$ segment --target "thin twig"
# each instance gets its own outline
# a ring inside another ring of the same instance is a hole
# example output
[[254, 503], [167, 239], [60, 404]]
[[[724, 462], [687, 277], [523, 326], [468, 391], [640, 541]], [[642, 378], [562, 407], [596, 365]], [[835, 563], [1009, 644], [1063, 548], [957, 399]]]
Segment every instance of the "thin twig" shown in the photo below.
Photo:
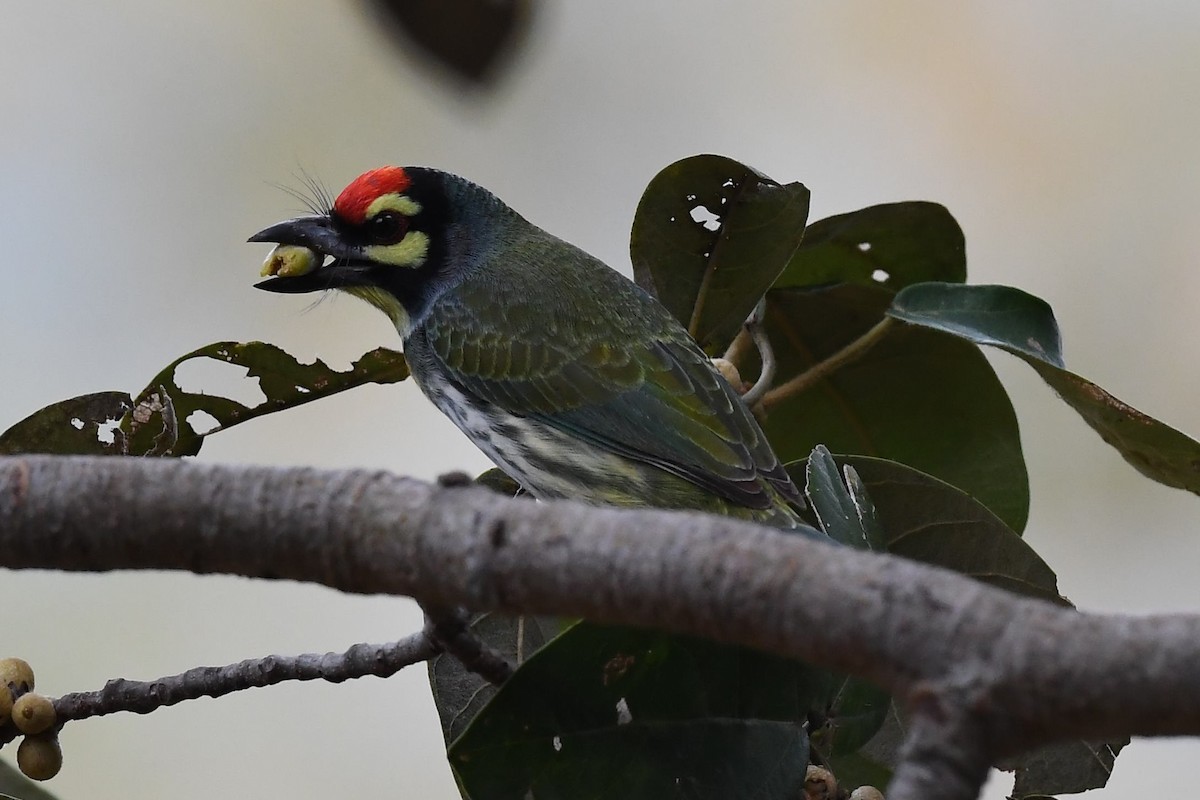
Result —
[[896, 322], [891, 317], [884, 317], [881, 321], [861, 336], [830, 356], [779, 386], [767, 392], [758, 405], [765, 411], [785, 400], [803, 393], [835, 371], [861, 357], [884, 337]]
[[744, 394], [742, 399], [748, 407], [753, 408], [766, 394], [771, 387], [776, 371], [776, 361], [773, 349], [763, 323], [766, 311], [766, 299], [764, 295], [743, 325], [743, 330], [747, 331], [759, 353], [761, 364], [760, 374], [754, 385]]
[[461, 610], [427, 604], [423, 604], [422, 608], [426, 616], [425, 632], [446, 652], [458, 659], [466, 669], [480, 676], [493, 685], [499, 686], [511, 677], [516, 668], [503, 656], [485, 643], [471, 631], [467, 615]]
[[728, 347], [722, 357], [731, 363], [740, 370], [743, 364], [743, 360], [750, 349], [752, 343], [752, 339], [748, 330], [743, 326]]
[[[389, 677], [404, 667], [428, 660], [442, 651], [441, 645], [424, 630], [396, 642], [384, 644], [357, 644], [342, 653], [306, 654], [291, 656], [270, 655], [219, 667], [196, 667], [179, 674], [150, 681], [133, 681], [119, 678], [108, 681], [101, 691], [67, 693], [53, 701], [59, 727], [66, 722], [125, 711], [141, 714], [149, 713], [159, 708], [202, 697], [218, 697], [245, 689], [268, 686], [288, 681], [322, 680], [337, 683], [366, 676]], [[20, 735], [11, 725], [0, 729], [0, 747]]]

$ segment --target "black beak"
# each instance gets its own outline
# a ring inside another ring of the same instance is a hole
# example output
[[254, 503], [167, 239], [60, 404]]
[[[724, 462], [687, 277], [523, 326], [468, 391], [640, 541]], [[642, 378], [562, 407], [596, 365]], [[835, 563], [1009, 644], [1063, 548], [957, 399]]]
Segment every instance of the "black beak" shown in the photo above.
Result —
[[347, 257], [346, 247], [328, 216], [307, 216], [284, 221], [271, 226], [249, 237], [248, 242], [269, 242], [306, 247], [320, 253], [337, 257]]
[[320, 254], [334, 257], [334, 263], [304, 275], [288, 277], [275, 276], [255, 284], [255, 288], [281, 293], [302, 293], [360, 284], [364, 282], [358, 274], [362, 272], [361, 255], [355, 247], [346, 244], [328, 216], [308, 216], [277, 223], [249, 237], [248, 242], [271, 242], [279, 244], [306, 247]]

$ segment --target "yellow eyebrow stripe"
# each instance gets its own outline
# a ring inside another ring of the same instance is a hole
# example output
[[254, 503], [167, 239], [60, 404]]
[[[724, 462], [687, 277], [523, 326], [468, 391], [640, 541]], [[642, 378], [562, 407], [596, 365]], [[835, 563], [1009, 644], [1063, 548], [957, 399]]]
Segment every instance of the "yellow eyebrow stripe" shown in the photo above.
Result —
[[370, 219], [385, 210], [395, 211], [408, 217], [416, 216], [423, 209], [420, 203], [401, 193], [388, 193], [379, 196], [366, 207], [365, 214], [365, 219]]

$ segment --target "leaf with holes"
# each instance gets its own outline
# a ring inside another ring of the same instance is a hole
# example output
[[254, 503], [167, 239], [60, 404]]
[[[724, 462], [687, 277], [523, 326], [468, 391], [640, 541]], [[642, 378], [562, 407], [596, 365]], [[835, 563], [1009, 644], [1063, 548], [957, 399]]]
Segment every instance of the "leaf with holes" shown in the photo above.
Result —
[[746, 318], [792, 257], [802, 238], [809, 205], [809, 191], [800, 183], [781, 185], [749, 167], [731, 159], [714, 155], [701, 155], [681, 160], [665, 168], [650, 182], [638, 205], [631, 235], [631, 255], [637, 284], [656, 296], [710, 354], [722, 350], [739, 331]]
[[847, 284], [810, 290], [774, 289], [768, 295], [766, 327], [776, 353], [780, 383], [761, 400], [767, 414], [763, 426], [777, 454], [785, 461], [804, 460], [816, 445], [823, 444], [833, 451], [876, 456], [907, 464], [939, 478], [975, 496], [1017, 532], [1023, 529], [1028, 514], [1029, 488], [1015, 413], [1002, 384], [976, 345], [919, 328], [895, 324], [864, 354], [801, 390], [789, 391], [788, 382], [847, 347], [881, 322], [892, 295], [882, 289]]
[[131, 397], [125, 392], [99, 392], [61, 401], [40, 409], [0, 434], [0, 455], [11, 455], [24, 453], [94, 455], [118, 455], [122, 453], [122, 443], [115, 431], [115, 425], [133, 405]]
[[[364, 355], [344, 372], [332, 369], [319, 360], [304, 365], [278, 347], [260, 342], [218, 342], [199, 349], [176, 360], [159, 373], [141, 393], [120, 423], [128, 454], [150, 456], [181, 456], [197, 454], [206, 436], [245, 421], [323, 398], [371, 382], [385, 384], [404, 380], [410, 375], [403, 354], [381, 347]], [[175, 381], [176, 367], [192, 359], [211, 359], [246, 368], [248, 378], [257, 378], [265, 400], [252, 407], [224, 397], [184, 391]], [[218, 427], [203, 433], [197, 432], [187, 420], [195, 412], [204, 412], [215, 419]]]
[[957, 222], [945, 207], [931, 202], [911, 201], [878, 205], [820, 220], [808, 226], [802, 243], [774, 285], [778, 288], [798, 288], [838, 283], [853, 283], [884, 288], [894, 292], [912, 283], [935, 280], [962, 283], [966, 278], [965, 238]]
[[887, 314], [912, 325], [951, 334], [969, 341], [1001, 348], [1023, 359], [1107, 442], [1143, 475], [1166, 485], [1200, 494], [1200, 443], [1119, 400], [1095, 384], [1064, 368], [1059, 331], [1050, 306], [1039, 298], [1012, 287], [926, 283], [908, 287], [896, 296]]
[[681, 796], [718, 799], [802, 796], [808, 754], [803, 722], [812, 701], [816, 671], [795, 662], [688, 637], [578, 623], [535, 654], [501, 689], [449, 750], [449, 760], [465, 796], [475, 800], [523, 797], [596, 797], [653, 798]]

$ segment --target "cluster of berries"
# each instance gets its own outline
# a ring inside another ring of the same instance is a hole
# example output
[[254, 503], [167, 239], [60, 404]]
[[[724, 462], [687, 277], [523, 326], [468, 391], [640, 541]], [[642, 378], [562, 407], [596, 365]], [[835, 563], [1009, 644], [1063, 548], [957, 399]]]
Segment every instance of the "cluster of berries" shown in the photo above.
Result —
[[33, 780], [48, 780], [58, 773], [62, 765], [62, 753], [57, 734], [56, 714], [52, 699], [33, 691], [35, 683], [33, 671], [28, 663], [18, 658], [0, 659], [0, 734], [7, 725], [13, 725], [23, 737], [18, 749], [17, 764], [22, 773]]

